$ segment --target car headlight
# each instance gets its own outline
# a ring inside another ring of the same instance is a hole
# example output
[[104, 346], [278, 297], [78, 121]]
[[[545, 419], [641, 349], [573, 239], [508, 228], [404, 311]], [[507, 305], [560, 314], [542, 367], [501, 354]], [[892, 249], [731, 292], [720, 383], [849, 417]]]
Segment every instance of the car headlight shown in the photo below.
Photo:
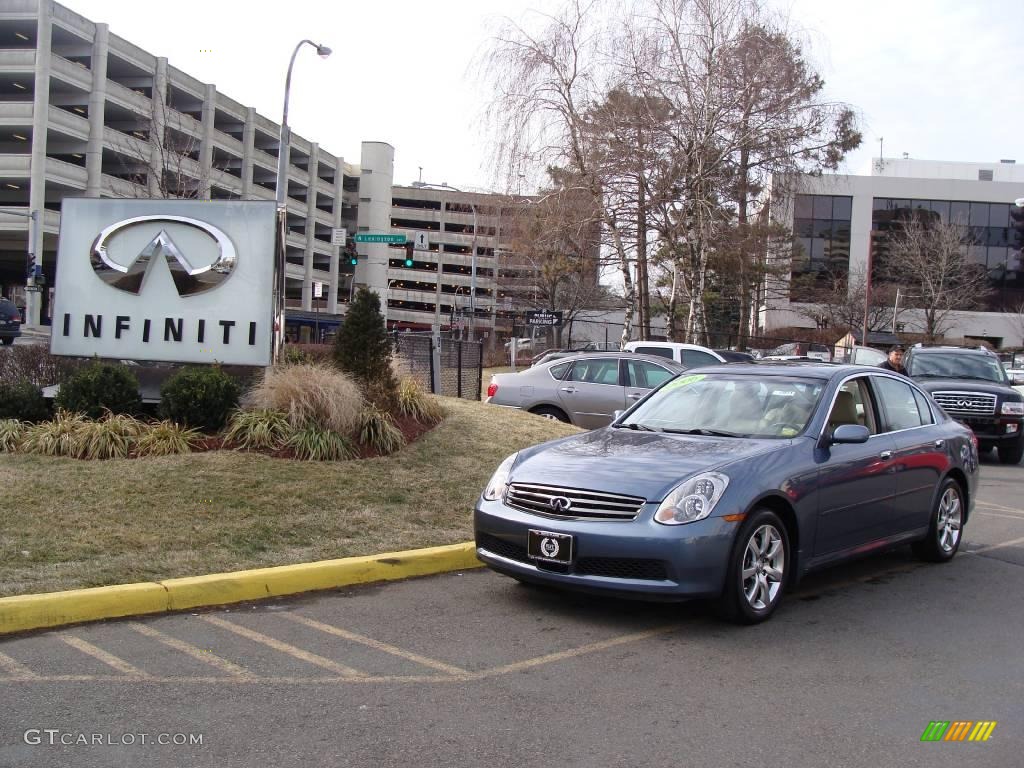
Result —
[[722, 473], [710, 472], [694, 476], [673, 489], [660, 505], [654, 517], [657, 522], [669, 525], [686, 524], [706, 518], [714, 508], [728, 486], [729, 478]]
[[1015, 402], [1009, 401], [1003, 403], [1001, 407], [1001, 415], [1020, 416], [1024, 415], [1024, 402]]
[[483, 493], [483, 498], [490, 501], [494, 501], [502, 498], [506, 487], [509, 474], [518, 456], [518, 452], [507, 457], [499, 466], [488, 483]]

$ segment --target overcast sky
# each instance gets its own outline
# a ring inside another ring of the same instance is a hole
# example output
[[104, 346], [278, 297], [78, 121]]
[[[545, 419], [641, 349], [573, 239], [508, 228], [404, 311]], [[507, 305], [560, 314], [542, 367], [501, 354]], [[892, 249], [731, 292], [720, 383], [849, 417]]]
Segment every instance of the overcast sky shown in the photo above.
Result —
[[[395, 183], [408, 184], [422, 174], [423, 180], [479, 190], [492, 183], [480, 120], [480, 92], [470, 66], [502, 15], [520, 19], [532, 8], [553, 8], [552, 0], [448, 0], [432, 3], [415, 0], [291, 0], [271, 3], [260, 0], [177, 0], [154, 7], [138, 0], [64, 0], [63, 4], [153, 54], [168, 57], [170, 63], [277, 122], [281, 115], [285, 72], [294, 44], [306, 37], [330, 46], [335, 54], [323, 61], [307, 46], [300, 53], [294, 69], [289, 115], [293, 131], [358, 164], [361, 140], [387, 141], [396, 148]], [[883, 136], [885, 156], [958, 161], [994, 161], [1010, 157], [1024, 163], [1024, 107], [1018, 70], [1024, 65], [1024, 0], [775, 0], [812, 42], [809, 54], [826, 80], [829, 96], [852, 104], [862, 114], [865, 144], [847, 159], [846, 173], [867, 173]]]

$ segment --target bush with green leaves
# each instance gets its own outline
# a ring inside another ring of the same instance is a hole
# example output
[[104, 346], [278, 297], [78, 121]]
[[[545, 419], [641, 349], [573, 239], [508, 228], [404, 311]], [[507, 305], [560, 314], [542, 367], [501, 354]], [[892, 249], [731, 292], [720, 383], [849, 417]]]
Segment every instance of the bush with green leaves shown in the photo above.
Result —
[[302, 427], [293, 431], [287, 442], [287, 447], [291, 448], [298, 459], [313, 461], [334, 461], [355, 458], [357, 453], [350, 440], [344, 436], [335, 432], [312, 423], [309, 423]]
[[107, 411], [116, 414], [126, 413], [131, 414], [138, 412], [141, 406], [138, 380], [127, 366], [96, 361], [72, 374], [68, 379], [62, 382], [54, 404], [60, 409], [82, 414], [97, 420]]
[[50, 411], [40, 389], [28, 380], [22, 380], [15, 383], [0, 383], [0, 419], [15, 419], [28, 422], [36, 422], [48, 419], [50, 415]]
[[337, 366], [351, 376], [361, 388], [369, 400], [385, 410], [392, 410], [397, 396], [398, 384], [391, 367], [391, 345], [380, 310], [380, 301], [377, 294], [364, 287], [357, 292], [336, 335], [334, 347], [334, 359]]
[[238, 404], [240, 389], [238, 383], [218, 366], [186, 368], [169, 377], [161, 388], [160, 416], [186, 426], [208, 432], [214, 432], [222, 428]]
[[405, 440], [403, 433], [397, 428], [389, 415], [371, 404], [363, 412], [360, 417], [359, 441], [363, 445], [373, 449], [377, 454], [385, 455], [395, 452], [404, 446]]
[[285, 413], [275, 410], [262, 408], [260, 409], [238, 411], [232, 418], [224, 435], [225, 442], [244, 450], [276, 450], [286, 443], [293, 430]]

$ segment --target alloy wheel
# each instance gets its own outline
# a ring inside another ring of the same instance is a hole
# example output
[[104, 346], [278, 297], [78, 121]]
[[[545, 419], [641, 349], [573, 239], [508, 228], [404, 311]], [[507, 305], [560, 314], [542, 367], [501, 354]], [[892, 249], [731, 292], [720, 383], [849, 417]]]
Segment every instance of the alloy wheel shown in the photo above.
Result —
[[947, 487], [939, 503], [936, 529], [939, 546], [943, 552], [949, 553], [956, 547], [961, 534], [962, 514], [962, 508], [960, 495], [954, 487]]
[[785, 564], [785, 549], [781, 533], [774, 525], [766, 524], [755, 529], [748, 541], [744, 554], [741, 574], [744, 596], [751, 608], [760, 612], [770, 607], [777, 597], [782, 586]]

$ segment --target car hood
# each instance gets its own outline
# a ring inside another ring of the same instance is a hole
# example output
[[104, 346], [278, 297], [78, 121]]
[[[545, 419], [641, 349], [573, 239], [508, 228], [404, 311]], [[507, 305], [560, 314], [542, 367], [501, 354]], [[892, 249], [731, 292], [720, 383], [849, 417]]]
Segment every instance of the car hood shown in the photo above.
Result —
[[996, 383], [977, 380], [949, 379], [915, 379], [916, 384], [930, 393], [946, 391], [958, 391], [982, 393], [1004, 396], [1009, 396], [1013, 399], [1014, 390], [1009, 386]]
[[684, 478], [790, 445], [792, 441], [776, 439], [722, 438], [641, 432], [610, 427], [576, 435], [521, 451], [508, 482], [525, 482], [639, 496], [651, 501], [660, 501]]

